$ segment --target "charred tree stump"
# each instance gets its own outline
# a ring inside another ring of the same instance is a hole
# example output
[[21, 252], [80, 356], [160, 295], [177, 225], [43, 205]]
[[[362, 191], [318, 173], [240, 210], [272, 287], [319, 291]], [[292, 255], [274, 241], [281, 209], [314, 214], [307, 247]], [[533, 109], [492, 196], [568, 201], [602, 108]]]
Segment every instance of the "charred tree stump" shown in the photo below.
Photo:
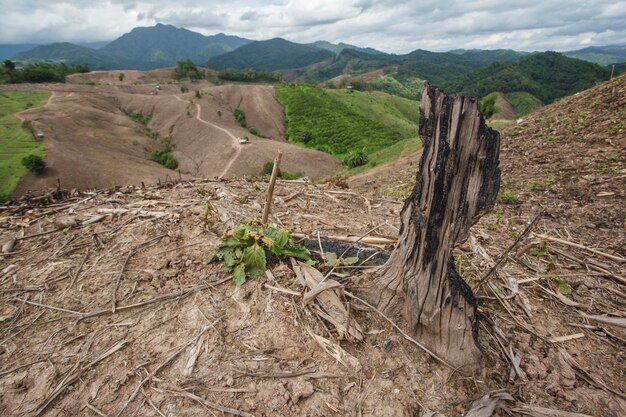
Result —
[[476, 300], [470, 288], [456, 270], [452, 252], [453, 248], [467, 239], [470, 228], [484, 212], [493, 207], [500, 183], [499, 154], [499, 133], [486, 126], [484, 119], [479, 112], [476, 98], [446, 95], [442, 90], [425, 83], [420, 109], [420, 134], [423, 140], [423, 151], [414, 189], [405, 202], [401, 214], [401, 225], [398, 242], [387, 263], [376, 272], [367, 292], [378, 308], [389, 314], [403, 314], [416, 338], [438, 356], [465, 373], [474, 373], [481, 369], [481, 352], [477, 340], [478, 324]]

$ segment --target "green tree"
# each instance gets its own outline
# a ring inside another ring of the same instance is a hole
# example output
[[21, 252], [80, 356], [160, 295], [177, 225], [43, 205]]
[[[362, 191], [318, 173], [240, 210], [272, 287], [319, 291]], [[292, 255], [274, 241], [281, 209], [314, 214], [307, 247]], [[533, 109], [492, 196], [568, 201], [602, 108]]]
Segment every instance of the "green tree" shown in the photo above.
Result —
[[42, 157], [37, 155], [31, 155], [33, 154], [27, 156], [22, 159], [22, 165], [31, 172], [39, 174], [45, 169], [45, 163]]
[[119, 81], [122, 82], [124, 80], [125, 76], [125, 74], [124, 73], [120, 73], [118, 76]]
[[173, 78], [177, 80], [188, 79], [192, 81], [198, 80], [204, 77], [203, 73], [191, 60], [187, 59], [185, 60], [177, 61], [177, 65], [173, 72]]

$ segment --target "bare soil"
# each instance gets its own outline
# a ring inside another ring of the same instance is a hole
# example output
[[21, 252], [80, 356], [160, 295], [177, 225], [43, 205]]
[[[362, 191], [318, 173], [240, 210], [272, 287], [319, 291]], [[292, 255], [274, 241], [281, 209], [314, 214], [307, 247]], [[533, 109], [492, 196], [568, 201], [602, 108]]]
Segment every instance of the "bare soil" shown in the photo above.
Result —
[[[0, 259], [0, 414], [10, 416], [142, 415], [367, 416], [422, 416], [430, 410], [449, 416], [462, 415], [485, 394], [504, 389], [513, 398], [502, 402], [513, 415], [618, 417], [626, 413], [624, 304], [626, 293], [624, 229], [625, 131], [621, 126], [626, 97], [626, 75], [527, 116], [525, 122], [502, 131], [502, 190], [518, 199], [505, 199], [475, 225], [467, 242], [456, 251], [458, 267], [480, 300], [484, 373], [468, 378], [434, 361], [367, 306], [346, 296], [353, 319], [364, 329], [364, 341], [348, 340], [317, 314], [316, 304], [303, 304], [302, 289], [288, 263], [272, 262], [265, 277], [236, 288], [217, 264], [206, 264], [223, 230], [248, 218], [260, 218], [267, 182], [228, 180], [187, 180], [159, 186], [117, 188], [90, 193], [47, 194], [47, 206], [33, 196], [0, 211], [0, 244], [19, 239]], [[409, 191], [417, 166], [416, 159], [351, 183], [323, 184], [279, 181], [271, 220], [313, 238], [344, 235], [395, 238], [402, 201]], [[368, 268], [342, 268], [331, 276], [353, 292]], [[345, 352], [343, 364], [333, 357], [338, 344]], [[315, 337], [326, 338], [335, 351], [323, 349]], [[95, 216], [105, 216], [96, 223], [84, 224]], [[128, 209], [114, 215], [104, 209]], [[155, 126], [168, 125], [155, 117]], [[166, 105], [185, 105], [171, 99]]]
[[[69, 80], [76, 83], [41, 85], [4, 85], [1, 89], [43, 89], [53, 92], [53, 97], [47, 105], [22, 112], [19, 117], [32, 121], [34, 128], [44, 134], [43, 144], [46, 150], [47, 169], [40, 175], [28, 174], [20, 181], [14, 193], [15, 197], [22, 195], [27, 191], [53, 187], [59, 180], [64, 188], [93, 189], [122, 185], [154, 184], [168, 178], [258, 176], [264, 163], [272, 160], [280, 149], [286, 156], [284, 170], [315, 177], [329, 174], [340, 167], [340, 162], [328, 154], [291, 145], [284, 140], [283, 110], [275, 97], [273, 87], [265, 85], [233, 85], [215, 86], [205, 82], [188, 85], [190, 92], [181, 95], [180, 84], [168, 80], [169, 70], [145, 72], [125, 72], [124, 82], [118, 82], [118, 72], [99, 72], [72, 76]], [[175, 145], [173, 154], [178, 162], [180, 172], [167, 169], [147, 158], [151, 150], [162, 148], [160, 141], [169, 135]], [[153, 115], [147, 127], [158, 134], [157, 139], [148, 137], [143, 126], [126, 116], [125, 111]], [[248, 126], [256, 128], [265, 138], [257, 137], [241, 126], [233, 117], [233, 111], [239, 107], [245, 112]], [[251, 140], [249, 144], [240, 147], [238, 139], [247, 135]], [[195, 98], [195, 89], [201, 92], [201, 98]]]

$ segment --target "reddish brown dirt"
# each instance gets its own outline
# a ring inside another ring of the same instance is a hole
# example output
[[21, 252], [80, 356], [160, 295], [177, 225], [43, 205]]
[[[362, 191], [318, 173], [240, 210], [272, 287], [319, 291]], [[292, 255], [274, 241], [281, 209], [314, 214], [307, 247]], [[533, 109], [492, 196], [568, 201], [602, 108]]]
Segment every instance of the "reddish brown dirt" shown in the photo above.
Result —
[[[125, 70], [113, 71], [94, 71], [82, 74], [73, 74], [67, 77], [67, 82], [74, 84], [87, 83], [110, 84], [117, 85], [140, 84], [146, 84], [153, 83], [164, 84], [173, 82], [172, 74], [173, 68], [164, 68], [150, 71]], [[120, 74], [124, 74], [123, 80], [118, 79]]]
[[[128, 403], [123, 415], [217, 415], [183, 393], [258, 416], [420, 416], [431, 410], [451, 417], [465, 414], [473, 401], [498, 388], [512, 394], [511, 410], [536, 406], [591, 416], [614, 417], [625, 415], [624, 328], [583, 318], [582, 314], [625, 318], [624, 249], [625, 132], [622, 126], [626, 96], [626, 75], [525, 117], [525, 123], [503, 131], [502, 147], [503, 190], [517, 198], [501, 202], [473, 228], [469, 241], [456, 252], [459, 269], [479, 298], [481, 316], [480, 341], [484, 350], [484, 373], [475, 378], [462, 377], [429, 358], [372, 311], [353, 300], [351, 310], [365, 331], [364, 342], [344, 340], [298, 296], [267, 287], [302, 291], [288, 264], [271, 263], [271, 275], [236, 288], [230, 281], [211, 289], [195, 287], [228, 276], [217, 265], [205, 263], [226, 224], [260, 217], [267, 182], [187, 180], [173, 185], [141, 189], [127, 188], [68, 196], [65, 200], [38, 207], [37, 200], [24, 201], [0, 212], [0, 243], [25, 235], [0, 261], [0, 415], [27, 415], [62, 416], [116, 414]], [[278, 182], [271, 220], [313, 237], [350, 234], [360, 236], [379, 225], [373, 235], [395, 237], [398, 215], [416, 169], [415, 162], [357, 182], [348, 191], [324, 184]], [[308, 331], [337, 343], [358, 361], [358, 365], [342, 366], [316, 343]], [[583, 245], [597, 252], [552, 242], [546, 245], [531, 235], [506, 252], [541, 210], [545, 211], [531, 231]], [[100, 223], [76, 227], [105, 208], [127, 208], [129, 212], [106, 216]], [[363, 277], [360, 269], [345, 269], [335, 278], [354, 291], [354, 278]], [[129, 309], [124, 307], [170, 294], [172, 298]], [[484, 286], [479, 284], [502, 254], [502, 261]], [[196, 350], [198, 357], [189, 376], [183, 370]], [[510, 356], [520, 357], [521, 375], [515, 375]], [[217, 209], [217, 216], [205, 211], [207, 200]], [[101, 315], [80, 320], [80, 314], [101, 311]], [[559, 342], [551, 338], [577, 334], [577, 338]], [[568, 415], [555, 411], [543, 415]]]
[[[100, 81], [96, 85], [76, 84], [2, 86], [2, 89], [42, 89], [54, 92], [54, 99], [45, 106], [23, 112], [21, 117], [31, 120], [36, 129], [44, 133], [43, 145], [46, 149], [46, 163], [48, 167], [42, 175], [29, 174], [20, 181], [14, 194], [18, 196], [29, 190], [51, 187], [59, 180], [64, 187], [82, 189], [157, 182], [168, 177], [178, 177], [179, 173], [165, 168], [148, 159], [149, 152], [160, 147], [160, 139], [170, 135], [175, 145], [173, 154], [179, 163], [180, 175], [184, 177], [203, 177], [259, 175], [264, 163], [272, 160], [280, 149], [284, 154], [284, 170], [316, 177], [329, 174], [340, 167], [339, 160], [327, 154], [294, 146], [283, 140], [283, 109], [277, 101], [272, 86], [254, 85], [235, 85], [213, 86], [206, 81], [188, 86], [192, 92], [180, 94], [180, 84], [157, 84], [156, 77], [168, 72], [160, 70], [148, 75], [138, 72], [130, 74], [121, 86], [107, 84], [115, 74], [103, 72], [90, 76]], [[125, 115], [124, 111], [154, 114], [147, 127], [160, 135], [156, 140], [147, 137], [142, 126]], [[233, 110], [238, 107], [245, 112], [248, 125], [257, 129], [268, 138], [258, 138], [239, 125], [233, 117]], [[235, 138], [251, 137], [250, 144], [241, 147]], [[195, 98], [195, 89], [203, 92], [200, 99]]]

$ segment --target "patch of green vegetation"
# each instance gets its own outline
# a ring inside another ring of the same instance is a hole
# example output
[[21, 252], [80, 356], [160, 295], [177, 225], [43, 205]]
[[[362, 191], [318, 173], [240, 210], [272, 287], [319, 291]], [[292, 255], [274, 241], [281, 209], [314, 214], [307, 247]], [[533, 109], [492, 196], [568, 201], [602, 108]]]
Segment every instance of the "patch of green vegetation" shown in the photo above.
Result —
[[543, 242], [539, 247], [529, 250], [528, 254], [532, 256], [541, 257], [545, 257], [549, 255], [549, 246], [547, 242]]
[[[301, 178], [305, 175], [300, 172], [295, 173], [291, 173], [278, 169], [278, 177], [285, 180], [292, 180]], [[269, 161], [264, 164], [260, 174], [263, 176], [271, 176], [273, 169], [274, 165], [274, 161]]]
[[616, 135], [622, 130], [626, 128], [626, 122], [622, 121], [620, 121], [620, 122], [611, 127], [611, 133], [612, 135]]
[[251, 69], [250, 68], [239, 70], [230, 68], [218, 72], [217, 77], [222, 80], [245, 82], [252, 82], [256, 83], [261, 82], [266, 82], [273, 83], [282, 81], [280, 73], [274, 72]]
[[34, 173], [39, 174], [45, 169], [45, 163], [42, 157], [34, 154], [30, 154], [22, 159], [22, 165], [29, 171]]
[[529, 183], [527, 186], [528, 191], [534, 192], [538, 192], [543, 191], [553, 185], [556, 184], [557, 180], [553, 177], [549, 177], [545, 179], [540, 181], [534, 182]]
[[374, 167], [385, 164], [411, 154], [422, 148], [422, 143], [420, 139], [416, 137], [416, 138], [407, 139], [373, 153], [369, 155], [369, 163], [362, 166], [350, 169], [345, 173], [352, 175], [369, 170]]
[[205, 73], [198, 68], [191, 60], [187, 59], [178, 61], [172, 75], [174, 79], [179, 80], [187, 79], [191, 81], [199, 80], [205, 77]]
[[543, 106], [543, 103], [533, 95], [527, 92], [510, 92], [505, 95], [506, 99], [513, 108], [515, 112], [515, 117], [519, 118], [534, 111]]
[[175, 146], [170, 136], [166, 136], [161, 142], [162, 148], [151, 151], [149, 155], [149, 159], [158, 163], [164, 166], [169, 169], [176, 169], [179, 165], [171, 153]]
[[89, 68], [85, 65], [68, 65], [64, 63], [56, 64], [46, 63], [42, 62], [30, 63], [21, 68], [16, 67], [15, 63], [9, 60], [5, 60], [0, 65], [0, 84], [9, 83], [34, 83], [57, 82], [64, 82], [67, 75], [74, 73], [82, 73], [89, 72]]
[[414, 137], [418, 135], [419, 113], [419, 102], [401, 97], [393, 96], [379, 95], [357, 91], [349, 92], [345, 90], [327, 90], [326, 92], [333, 98], [337, 100], [354, 112], [366, 118], [373, 117], [378, 122], [386, 126], [399, 132], [403, 138]]
[[524, 91], [531, 94], [544, 103], [552, 103], [562, 97], [570, 95], [609, 79], [610, 75], [610, 70], [595, 64], [567, 57], [556, 52], [549, 51], [528, 54], [515, 62], [496, 62], [486, 67], [465, 75], [458, 77], [446, 85], [449, 92], [459, 93], [481, 97], [493, 91], [499, 91], [505, 93]]
[[496, 200], [499, 204], [511, 204], [511, 205], [520, 203], [518, 197], [511, 193], [507, 191], [503, 191], [498, 194]]
[[358, 150], [357, 151], [353, 151], [348, 154], [343, 160], [343, 164], [350, 168], [353, 168], [365, 165], [369, 162], [369, 157], [364, 151]]
[[21, 177], [27, 173], [27, 169], [22, 164], [22, 159], [29, 155], [44, 156], [44, 149], [34, 138], [32, 132], [32, 125], [27, 121], [22, 123], [14, 114], [31, 107], [43, 105], [50, 96], [50, 92], [36, 91], [0, 92], [0, 202], [8, 199]]
[[353, 90], [362, 91], [378, 91], [413, 100], [420, 100], [423, 89], [423, 80], [419, 78], [415, 77], [410, 78], [402, 82], [388, 75], [385, 75], [366, 82], [364, 81], [354, 81], [350, 80], [346, 81], [351, 85]]
[[133, 120], [142, 124], [145, 126], [148, 124], [151, 119], [153, 115], [152, 113], [145, 115], [143, 113], [139, 112], [131, 112], [124, 110], [124, 112], [127, 116]]
[[616, 153], [609, 155], [607, 158], [608, 161], [614, 163], [614, 162], [618, 162], [620, 159], [620, 155]]
[[351, 151], [360, 149], [369, 154], [398, 142], [406, 138], [398, 128], [389, 127], [378, 121], [381, 112], [373, 113], [366, 117], [362, 115], [363, 111], [357, 104], [349, 106], [336, 99], [327, 91], [315, 86], [307, 85], [276, 85], [277, 98], [285, 108], [286, 130], [286, 136], [290, 142], [303, 144], [308, 147], [343, 157]]
[[495, 105], [498, 95], [495, 91], [482, 98], [479, 102], [479, 109], [485, 119], [490, 119], [493, 115], [498, 113], [502, 111], [502, 109]]
[[311, 263], [310, 253], [306, 248], [294, 242], [287, 230], [280, 228], [275, 225], [264, 225], [256, 221], [249, 220], [234, 229], [226, 231], [221, 238], [222, 242], [219, 247], [217, 253], [209, 259], [209, 262], [221, 261], [225, 269], [232, 273], [235, 284], [242, 285], [247, 279], [261, 276], [265, 271], [268, 260], [277, 259], [284, 259], [291, 257]]

